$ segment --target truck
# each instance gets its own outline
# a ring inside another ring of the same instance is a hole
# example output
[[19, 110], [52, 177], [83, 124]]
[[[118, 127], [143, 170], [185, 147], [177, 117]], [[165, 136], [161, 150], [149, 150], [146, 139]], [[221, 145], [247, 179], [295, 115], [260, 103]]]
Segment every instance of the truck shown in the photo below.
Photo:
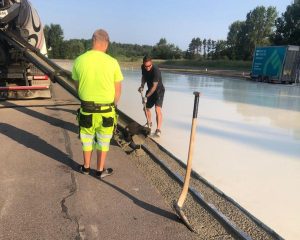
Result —
[[[24, 56], [24, 50], [17, 48], [5, 37], [1, 34], [0, 37], [0, 99], [21, 99], [44, 98], [51, 98], [51, 79], [35, 65]], [[30, 2], [26, 0], [0, 0], [0, 32], [7, 34], [13, 34], [25, 41], [47, 58], [47, 51], [44, 34], [43, 27], [37, 12], [32, 6]]]
[[296, 84], [300, 82], [300, 46], [285, 45], [287, 46], [272, 46], [256, 47], [255, 50], [252, 65], [251, 78], [256, 81], [271, 83], [276, 83], [289, 84], [296, 83]]

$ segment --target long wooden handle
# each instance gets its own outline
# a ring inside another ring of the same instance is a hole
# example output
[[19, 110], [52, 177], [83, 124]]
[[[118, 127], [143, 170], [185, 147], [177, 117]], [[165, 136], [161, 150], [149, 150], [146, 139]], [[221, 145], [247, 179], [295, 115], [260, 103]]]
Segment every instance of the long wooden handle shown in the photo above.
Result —
[[[146, 117], [148, 127], [150, 127], [150, 123], [147, 115], [146, 105], [147, 104], [143, 102], [144, 112]], [[140, 91], [142, 100], [143, 101], [143, 93], [141, 92]]]
[[200, 92], [194, 92], [195, 97], [194, 102], [194, 107], [193, 114], [192, 125], [191, 129], [189, 147], [188, 156], [186, 172], [183, 188], [180, 196], [178, 200], [177, 204], [180, 208], [182, 207], [185, 200], [188, 192], [190, 179], [192, 167], [192, 161], [194, 149], [195, 139], [195, 135], [197, 123], [198, 108]]

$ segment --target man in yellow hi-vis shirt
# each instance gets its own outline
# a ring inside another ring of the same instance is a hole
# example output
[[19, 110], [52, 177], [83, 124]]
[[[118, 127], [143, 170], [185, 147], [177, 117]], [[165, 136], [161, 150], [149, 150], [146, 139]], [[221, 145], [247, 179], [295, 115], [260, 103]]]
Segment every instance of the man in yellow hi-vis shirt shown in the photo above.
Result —
[[73, 66], [72, 75], [81, 103], [80, 111], [78, 115], [80, 130], [80, 137], [82, 144], [84, 163], [80, 169], [83, 174], [89, 174], [90, 170], [91, 155], [94, 147], [97, 149], [97, 176], [100, 178], [113, 174], [113, 168], [104, 168], [106, 158], [113, 132], [114, 126], [116, 123], [116, 114], [115, 107], [120, 99], [121, 91], [121, 84], [123, 77], [118, 61], [105, 53], [109, 44], [109, 35], [105, 30], [99, 29], [94, 32], [92, 39], [92, 49], [83, 54], [76, 59]]

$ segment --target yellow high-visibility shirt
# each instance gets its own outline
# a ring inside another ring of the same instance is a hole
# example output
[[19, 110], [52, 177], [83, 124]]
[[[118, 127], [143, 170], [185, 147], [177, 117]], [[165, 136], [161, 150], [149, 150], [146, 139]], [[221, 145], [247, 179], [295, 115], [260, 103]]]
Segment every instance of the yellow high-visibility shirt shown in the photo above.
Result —
[[119, 65], [116, 59], [103, 52], [94, 50], [90, 50], [83, 54], [78, 57], [74, 62], [72, 72], [72, 76], [73, 80], [79, 82], [78, 94], [80, 99], [84, 101], [93, 101], [97, 103], [105, 104], [114, 102], [115, 92], [115, 83], [123, 80], [123, 76]]

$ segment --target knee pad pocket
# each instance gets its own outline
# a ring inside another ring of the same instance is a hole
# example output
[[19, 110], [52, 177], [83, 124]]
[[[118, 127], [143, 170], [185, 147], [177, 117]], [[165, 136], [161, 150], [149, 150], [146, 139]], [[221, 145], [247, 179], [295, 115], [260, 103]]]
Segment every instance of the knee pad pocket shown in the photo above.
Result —
[[82, 113], [80, 113], [79, 116], [79, 123], [80, 127], [88, 128], [92, 127], [92, 122], [93, 124], [92, 118], [92, 114], [88, 114], [86, 115]]
[[112, 127], [114, 124], [114, 118], [112, 117], [102, 117], [102, 122], [103, 120], [102, 125], [104, 127]]

